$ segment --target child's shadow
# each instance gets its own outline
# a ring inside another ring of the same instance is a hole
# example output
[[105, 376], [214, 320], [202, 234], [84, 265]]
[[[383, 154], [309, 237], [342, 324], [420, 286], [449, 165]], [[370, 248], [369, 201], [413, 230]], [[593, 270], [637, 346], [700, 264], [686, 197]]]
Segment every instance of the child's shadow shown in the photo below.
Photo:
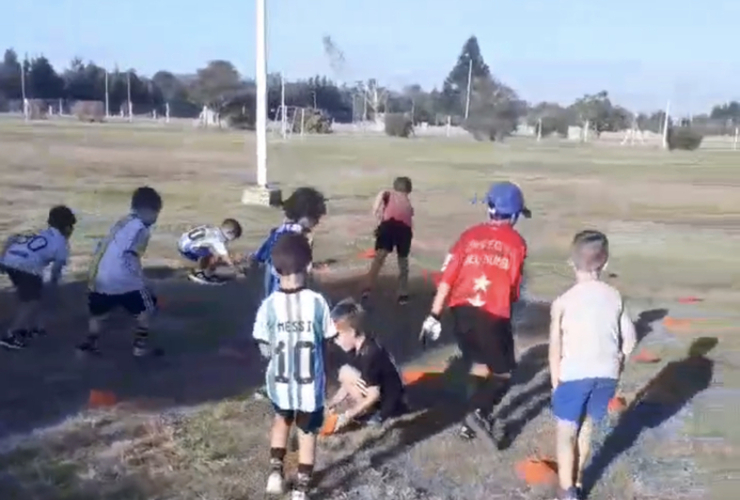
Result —
[[696, 395], [709, 387], [712, 381], [714, 362], [705, 356], [717, 345], [718, 341], [715, 337], [703, 337], [694, 340], [685, 358], [668, 364], [638, 392], [629, 408], [623, 413], [617, 425], [607, 437], [601, 447], [595, 454], [584, 472], [584, 492], [589, 493], [604, 474], [609, 465], [618, 457], [634, 445], [643, 430], [647, 428], [656, 428], [677, 413]]

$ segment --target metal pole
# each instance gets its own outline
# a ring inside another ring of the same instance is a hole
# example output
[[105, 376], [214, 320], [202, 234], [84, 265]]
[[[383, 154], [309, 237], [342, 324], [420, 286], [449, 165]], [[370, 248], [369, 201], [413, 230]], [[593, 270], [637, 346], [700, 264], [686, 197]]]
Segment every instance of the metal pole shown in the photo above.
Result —
[[266, 0], [256, 0], [256, 124], [256, 152], [257, 174], [257, 184], [263, 187], [267, 187], [267, 73], [266, 48]]
[[127, 89], [128, 111], [128, 122], [132, 122], [133, 117], [132, 116], [132, 111], [131, 90], [131, 86], [130, 71], [128, 71], [127, 74]]
[[471, 96], [472, 76], [472, 72], [473, 62], [471, 57], [469, 64], [468, 78], [467, 87], [466, 99], [465, 112], [465, 118], [467, 121], [469, 114], [470, 100]]
[[107, 119], [110, 115], [109, 104], [109, 75], [107, 69], [105, 71], [105, 115]]

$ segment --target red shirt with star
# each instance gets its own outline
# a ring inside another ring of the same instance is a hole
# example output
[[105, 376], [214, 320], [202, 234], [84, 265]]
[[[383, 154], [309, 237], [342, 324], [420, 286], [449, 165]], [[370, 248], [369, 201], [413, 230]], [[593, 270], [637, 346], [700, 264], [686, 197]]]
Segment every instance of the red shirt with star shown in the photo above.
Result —
[[510, 224], [482, 223], [465, 230], [451, 249], [441, 269], [442, 273], [440, 282], [450, 286], [448, 303], [449, 307], [466, 305], [480, 308], [497, 317], [511, 318], [511, 305], [519, 299], [520, 287], [524, 262], [527, 254], [527, 244], [521, 236]]

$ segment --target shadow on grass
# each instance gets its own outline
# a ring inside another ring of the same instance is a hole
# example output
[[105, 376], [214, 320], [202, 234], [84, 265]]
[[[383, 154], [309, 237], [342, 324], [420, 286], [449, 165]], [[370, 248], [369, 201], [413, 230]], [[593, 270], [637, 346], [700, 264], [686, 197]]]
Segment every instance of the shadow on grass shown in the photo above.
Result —
[[640, 313], [636, 321], [634, 322], [636, 334], [638, 342], [644, 339], [647, 335], [653, 331], [652, 324], [663, 319], [667, 316], [669, 311], [664, 308], [659, 308], [657, 309], [647, 310]]
[[606, 438], [601, 447], [595, 454], [584, 472], [584, 491], [590, 492], [613, 461], [635, 444], [643, 430], [657, 427], [679, 412], [695, 396], [709, 387], [713, 378], [714, 362], [705, 356], [719, 343], [716, 337], [702, 337], [693, 341], [685, 358], [669, 363], [638, 392], [632, 403], [622, 415], [617, 425]]

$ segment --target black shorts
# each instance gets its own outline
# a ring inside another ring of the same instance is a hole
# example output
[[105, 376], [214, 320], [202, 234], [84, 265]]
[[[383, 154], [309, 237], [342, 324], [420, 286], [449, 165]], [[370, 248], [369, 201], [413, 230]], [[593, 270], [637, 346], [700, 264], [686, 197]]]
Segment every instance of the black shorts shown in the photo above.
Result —
[[382, 250], [390, 253], [395, 250], [398, 256], [404, 258], [409, 256], [413, 234], [411, 227], [395, 219], [390, 219], [382, 222], [376, 229], [375, 233], [376, 237], [375, 244], [375, 251]]
[[132, 315], [137, 316], [145, 312], [152, 312], [156, 310], [157, 304], [157, 300], [156, 296], [147, 290], [142, 290], [112, 295], [95, 292], [88, 293], [88, 308], [90, 316], [95, 317], [103, 316], [115, 309], [120, 307]]
[[462, 305], [451, 308], [454, 324], [454, 332], [463, 357], [467, 362], [486, 365], [494, 374], [502, 374], [511, 373], [516, 365], [513, 331], [510, 319], [494, 316], [480, 308]]
[[38, 301], [42, 298], [43, 286], [43, 278], [38, 275], [5, 266], [0, 266], [0, 269], [6, 273], [14, 286], [17, 298], [21, 302], [31, 302]]
[[321, 429], [324, 423], [324, 409], [322, 408], [312, 412], [306, 412], [294, 410], [285, 410], [280, 408], [273, 403], [273, 407], [276, 414], [285, 420], [289, 424], [295, 423], [296, 427], [306, 434], [317, 434]]

